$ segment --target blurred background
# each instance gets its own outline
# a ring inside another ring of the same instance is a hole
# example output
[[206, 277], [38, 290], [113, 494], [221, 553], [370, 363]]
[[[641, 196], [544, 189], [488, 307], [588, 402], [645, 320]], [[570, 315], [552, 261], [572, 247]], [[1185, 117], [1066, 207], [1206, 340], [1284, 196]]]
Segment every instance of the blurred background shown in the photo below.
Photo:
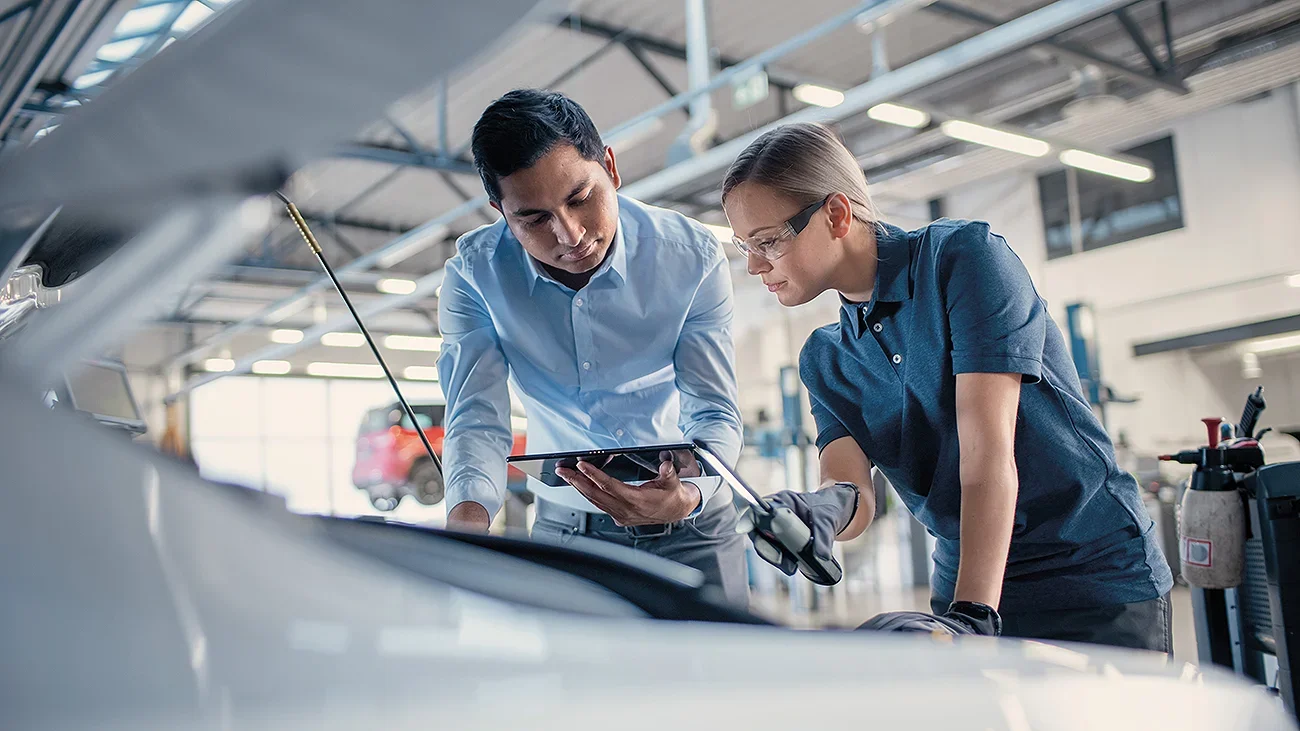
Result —
[[[506, 51], [482, 58], [395, 105], [327, 158], [295, 172], [286, 191], [307, 217], [358, 306], [384, 309], [367, 320], [421, 418], [406, 420], [359, 333], [343, 331], [308, 340], [303, 332], [346, 313], [292, 224], [284, 219], [259, 242], [188, 289], [166, 313], [110, 355], [124, 363], [150, 431], [142, 438], [196, 464], [203, 475], [284, 495], [293, 510], [440, 525], [445, 518], [441, 481], [421, 454], [416, 427], [441, 444], [442, 395], [434, 365], [440, 345], [436, 295], [404, 298], [440, 272], [459, 235], [495, 220], [467, 154], [471, 125], [490, 100], [515, 87], [546, 87], [566, 93], [586, 108], [618, 155], [626, 193], [713, 224], [722, 245], [731, 236], [718, 204], [721, 175], [747, 134], [779, 120], [813, 114], [834, 125], [861, 162], [884, 220], [909, 229], [943, 217], [987, 220], [1022, 258], [1069, 344], [1086, 392], [1118, 445], [1122, 466], [1137, 475], [1161, 531], [1172, 531], [1173, 491], [1190, 469], [1159, 465], [1155, 456], [1204, 443], [1203, 416], [1236, 417], [1247, 394], [1264, 385], [1269, 461], [1300, 459], [1300, 0], [1146, 0], [1132, 3], [989, 1], [592, 0], [572, 4], [560, 20], [531, 25]], [[0, 139], [5, 154], [33, 144], [148, 59], [219, 16], [228, 3], [216, 0], [0, 0]], [[838, 301], [830, 295], [793, 310], [781, 308], [728, 245], [737, 302], [734, 335], [747, 442], [739, 471], [762, 492], [809, 486], [813, 424], [792, 364], [809, 332], [838, 318]], [[853, 625], [882, 609], [926, 606], [929, 539], [879, 481], [883, 517], [865, 537], [843, 547], [847, 581], [833, 590], [813, 590], [753, 561], [754, 605], [799, 626]], [[531, 518], [526, 492], [515, 491], [496, 528], [526, 526]], [[1193, 658], [1189, 612], [1178, 609], [1177, 654]], [[527, 413], [515, 408], [516, 452], [527, 448]]]

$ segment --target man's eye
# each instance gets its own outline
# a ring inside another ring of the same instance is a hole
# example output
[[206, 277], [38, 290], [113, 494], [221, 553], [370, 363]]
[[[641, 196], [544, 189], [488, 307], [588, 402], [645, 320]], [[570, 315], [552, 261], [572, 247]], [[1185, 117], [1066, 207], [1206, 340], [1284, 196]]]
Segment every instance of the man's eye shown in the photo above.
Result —
[[570, 205], [574, 207], [578, 207], [583, 205], [587, 203], [591, 198], [591, 193], [589, 193], [581, 198], [571, 202]]
[[526, 222], [528, 226], [538, 226], [543, 224], [548, 220], [548, 216], [544, 215], [533, 219], [531, 219]]

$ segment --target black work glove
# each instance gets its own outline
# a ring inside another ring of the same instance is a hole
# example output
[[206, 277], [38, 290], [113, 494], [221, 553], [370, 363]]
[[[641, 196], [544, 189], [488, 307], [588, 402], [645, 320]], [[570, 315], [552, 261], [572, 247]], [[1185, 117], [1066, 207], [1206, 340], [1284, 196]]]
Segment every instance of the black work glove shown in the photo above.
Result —
[[[811, 529], [815, 555], [830, 560], [835, 538], [853, 519], [858, 503], [858, 489], [848, 483], [838, 483], [813, 493], [786, 491], [780, 492], [767, 498], [773, 508], [786, 507]], [[773, 547], [762, 545], [768, 542], [756, 532], [750, 532], [759, 556], [781, 569], [786, 575], [793, 575], [797, 568], [797, 563]]]
[[955, 601], [950, 604], [948, 611], [942, 616], [948, 619], [962, 624], [969, 628], [972, 634], [996, 637], [1001, 636], [1002, 626], [1002, 621], [1000, 616], [994, 608], [982, 603], [965, 601]]
[[945, 616], [937, 616], [929, 613], [916, 611], [893, 611], [879, 614], [860, 626], [859, 630], [887, 632], [908, 632], [955, 636], [975, 634], [968, 625]]

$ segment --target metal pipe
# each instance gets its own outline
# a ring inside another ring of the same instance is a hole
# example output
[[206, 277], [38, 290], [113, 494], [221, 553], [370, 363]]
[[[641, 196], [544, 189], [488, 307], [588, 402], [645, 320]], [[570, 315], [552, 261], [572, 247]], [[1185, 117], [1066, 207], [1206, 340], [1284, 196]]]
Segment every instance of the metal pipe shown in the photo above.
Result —
[[685, 92], [617, 126], [604, 136], [607, 144], [613, 145], [615, 140], [649, 119], [661, 117], [670, 112], [687, 107], [694, 98], [730, 84], [732, 81], [762, 69], [768, 64], [853, 22], [870, 23], [888, 16], [894, 18], [928, 4], [934, 0], [868, 0], [818, 25], [742, 62], [720, 72], [701, 88]]
[[669, 150], [667, 162], [670, 165], [693, 156], [706, 149], [716, 127], [716, 118], [713, 112], [711, 94], [701, 92], [709, 83], [711, 66], [707, 11], [707, 0], [685, 0], [686, 40], [687, 67], [689, 91], [697, 94], [689, 102], [689, 121]]
[[734, 139], [686, 162], [651, 175], [624, 188], [624, 194], [637, 198], [647, 198], [668, 193], [703, 177], [718, 174], [757, 137], [783, 124], [795, 122], [834, 122], [865, 111], [876, 104], [896, 99], [981, 64], [1033, 45], [1064, 31], [1103, 16], [1129, 4], [1134, 0], [1059, 0], [1053, 4], [1025, 15], [855, 87], [846, 92], [844, 102], [833, 108], [807, 108], [752, 132]]

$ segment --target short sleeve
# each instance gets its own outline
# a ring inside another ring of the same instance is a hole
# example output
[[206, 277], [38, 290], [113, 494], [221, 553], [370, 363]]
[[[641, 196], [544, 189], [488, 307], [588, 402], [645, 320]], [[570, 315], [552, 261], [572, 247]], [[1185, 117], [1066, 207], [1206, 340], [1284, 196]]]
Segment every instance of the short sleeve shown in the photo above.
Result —
[[850, 432], [825, 404], [823, 397], [824, 388], [820, 376], [820, 365], [816, 354], [819, 347], [815, 341], [818, 333], [814, 333], [805, 344], [800, 354], [800, 377], [809, 393], [810, 406], [817, 432], [815, 442], [819, 452], [832, 442], [838, 439], [851, 436]]
[[953, 373], [1019, 373], [1026, 383], [1036, 383], [1041, 379], [1043, 353], [1049, 317], [1045, 305], [1037, 293], [1027, 270], [1003, 237], [991, 232], [987, 223], [969, 223], [950, 235], [941, 249], [939, 261], [939, 281], [944, 297], [952, 343], [951, 361]]

